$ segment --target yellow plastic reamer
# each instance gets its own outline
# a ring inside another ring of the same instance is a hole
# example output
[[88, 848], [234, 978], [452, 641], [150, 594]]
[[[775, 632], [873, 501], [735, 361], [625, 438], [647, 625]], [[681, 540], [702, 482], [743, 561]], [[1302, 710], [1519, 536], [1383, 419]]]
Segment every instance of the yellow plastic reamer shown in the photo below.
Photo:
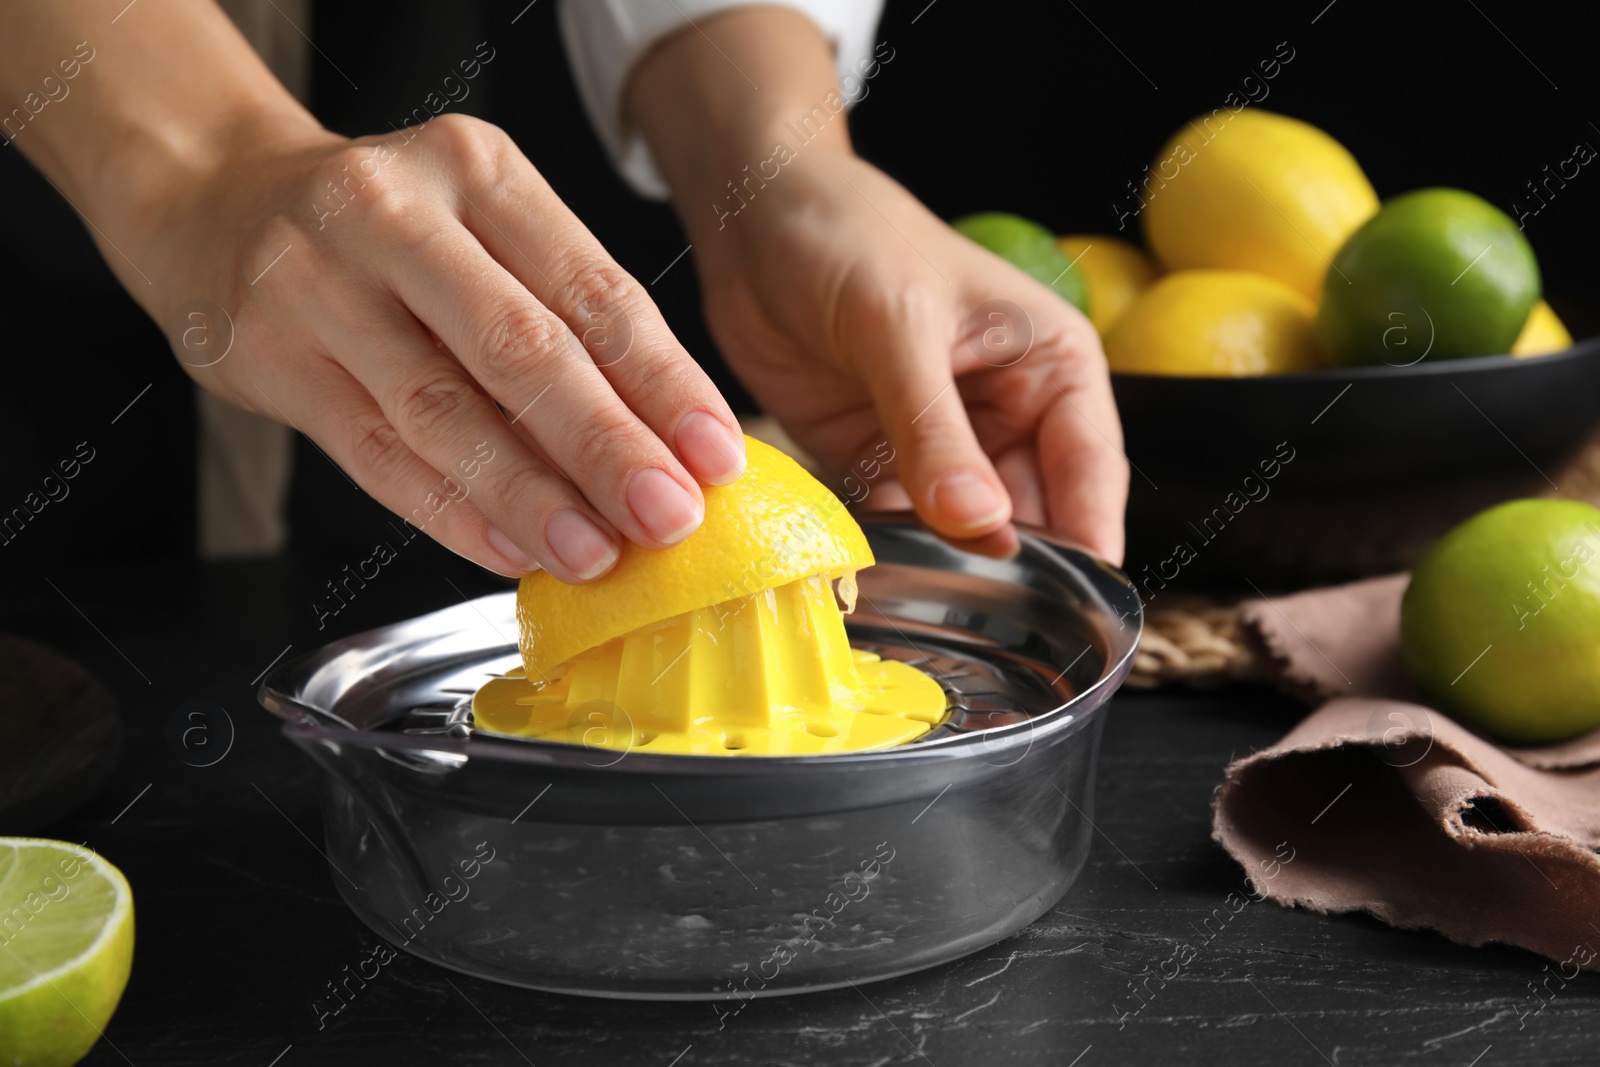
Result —
[[523, 672], [490, 681], [474, 698], [475, 725], [489, 731], [614, 749], [713, 755], [798, 755], [880, 748], [913, 740], [944, 719], [947, 698], [938, 683], [914, 667], [850, 647], [830, 582], [814, 576], [748, 597], [684, 614], [609, 642], [575, 658], [547, 683], [530, 681]]
[[747, 438], [747, 470], [738, 483], [705, 489], [706, 514], [700, 530], [680, 544], [655, 551], [627, 545], [614, 571], [588, 586], [565, 586], [543, 571], [524, 576], [517, 599], [523, 669], [491, 680], [473, 697], [474, 725], [479, 730], [618, 750], [707, 755], [804, 755], [882, 748], [914, 740], [945, 719], [948, 701], [940, 684], [913, 666], [850, 647], [833, 585], [836, 578], [847, 611], [855, 608], [854, 572], [875, 562], [859, 527], [833, 495], [782, 452]]

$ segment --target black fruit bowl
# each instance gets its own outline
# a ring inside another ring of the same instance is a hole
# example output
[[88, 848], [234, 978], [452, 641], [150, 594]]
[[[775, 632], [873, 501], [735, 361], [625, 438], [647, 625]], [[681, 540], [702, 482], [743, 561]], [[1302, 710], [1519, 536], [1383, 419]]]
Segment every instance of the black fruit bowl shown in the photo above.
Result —
[[1563, 352], [1531, 358], [1504, 356], [1245, 378], [1112, 375], [1133, 472], [1128, 515], [1128, 572], [1149, 600], [1171, 584], [1236, 588], [1304, 585], [1390, 572], [1410, 566], [1436, 537], [1477, 510], [1503, 500], [1552, 492], [1558, 473], [1600, 425], [1600, 336], [1589, 336]]

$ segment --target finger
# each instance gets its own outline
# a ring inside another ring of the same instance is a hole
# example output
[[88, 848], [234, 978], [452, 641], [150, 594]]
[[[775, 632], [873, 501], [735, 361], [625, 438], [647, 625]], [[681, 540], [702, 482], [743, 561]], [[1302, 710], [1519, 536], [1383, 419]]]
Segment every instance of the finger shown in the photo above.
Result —
[[[856, 510], [864, 514], [912, 511], [912, 501], [901, 482], [887, 470], [867, 486], [867, 492], [855, 505]], [[1008, 559], [1014, 557], [1021, 545], [1018, 535], [1013, 525], [1007, 524], [998, 529], [975, 538], [963, 539], [945, 536], [944, 540], [963, 551], [998, 559]], [[1003, 480], [1007, 474], [1003, 465], [998, 468]], [[1043, 518], [1036, 521], [1043, 526]]]
[[438, 350], [401, 308], [378, 306], [349, 310], [326, 341], [370, 393], [405, 445], [436, 470], [463, 471], [476, 460], [474, 502], [494, 525], [485, 534], [497, 550], [524, 571], [539, 565], [567, 583], [592, 580], [612, 568], [619, 555], [615, 534], [572, 484], [540, 460], [523, 442], [494, 405], [454, 359]]
[[1040, 526], [1047, 525], [1048, 508], [1045, 491], [1038, 467], [1037, 455], [1031, 441], [1007, 449], [994, 459], [996, 469], [1012, 501], [1014, 521]]
[[[912, 509], [911, 498], [899, 480], [891, 475], [871, 483], [868, 493], [855, 505], [855, 509], [865, 515], [889, 512], [903, 512]], [[1011, 559], [1020, 547], [1020, 540], [1014, 527], [1007, 524], [994, 531], [975, 538], [966, 539], [944, 536], [945, 541], [964, 551], [997, 559]]]
[[665, 444], [623, 402], [565, 323], [543, 306], [458, 223], [452, 222], [436, 236], [428, 259], [412, 257], [394, 264], [389, 278], [402, 302], [453, 352], [471, 378], [513, 416], [601, 514], [629, 539], [648, 547], [664, 547], [682, 540], [699, 527], [705, 509], [700, 487]]
[[744, 437], [730, 408], [699, 364], [683, 348], [642, 286], [613, 260], [590, 231], [567, 209], [532, 165], [515, 168], [507, 179], [467, 200], [463, 221], [488, 252], [543, 304], [565, 323], [624, 402], [672, 450], [690, 473], [705, 485], [726, 485], [738, 479], [745, 467]]
[[1050, 385], [1060, 396], [1045, 414], [1038, 432], [1039, 463], [1045, 474], [1050, 526], [1116, 565], [1122, 562], [1124, 547], [1123, 521], [1128, 492], [1129, 466], [1123, 451], [1121, 429], [1103, 360], [1084, 357], [1064, 361], [1067, 371]]
[[868, 493], [859, 503], [860, 511], [867, 512], [904, 511], [914, 510], [911, 498], [898, 478], [886, 477], [871, 484]]
[[950, 353], [955, 331], [947, 319], [946, 302], [917, 282], [885, 295], [844, 323], [845, 335], [858, 350], [857, 360], [896, 455], [896, 470], [921, 518], [934, 530], [949, 537], [971, 539], [1002, 528], [1011, 517], [1011, 504], [1004, 486], [976, 438], [952, 374]]
[[973, 539], [962, 539], [946, 538], [953, 546], [969, 553], [996, 559], [1009, 559], [1014, 557], [1020, 548], [1020, 538], [1014, 526], [1008, 524], [994, 531]]
[[[293, 387], [273, 385], [271, 396], [259, 384], [255, 387], [271, 408], [307, 436], [364, 491], [408, 524], [459, 555], [502, 575], [515, 576], [528, 569], [518, 551], [514, 558], [496, 548], [491, 522], [470, 499], [476, 470], [473, 466], [446, 476], [422, 460], [405, 444], [367, 391], [338, 364], [325, 358], [297, 368]], [[316, 404], [295, 404], [295, 397], [317, 397]]]

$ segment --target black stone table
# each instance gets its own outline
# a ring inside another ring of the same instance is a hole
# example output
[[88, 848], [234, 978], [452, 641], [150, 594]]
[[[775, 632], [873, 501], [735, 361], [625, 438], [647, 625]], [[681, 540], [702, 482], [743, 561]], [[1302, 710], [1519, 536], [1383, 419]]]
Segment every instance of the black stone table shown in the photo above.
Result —
[[[319, 1028], [326, 984], [369, 956], [379, 941], [339, 901], [322, 855], [311, 765], [277, 734], [278, 722], [256, 705], [253, 681], [281, 654], [493, 590], [492, 580], [419, 539], [319, 627], [314, 607], [350, 560], [287, 560], [264, 563], [11, 573], [1, 588], [0, 627], [44, 641], [88, 664], [121, 698], [127, 734], [120, 764], [95, 798], [47, 833], [94, 846], [125, 871], [137, 897], [137, 946], [132, 977], [119, 1011], [88, 1064], [298, 1066], [368, 1064], [778, 1065], [1163, 1064], [1413, 1064], [1490, 1067], [1600, 1062], [1600, 982], [1586, 974], [1561, 989], [1535, 956], [1507, 949], [1466, 949], [1425, 933], [1395, 931], [1366, 918], [1322, 916], [1244, 901], [1242, 873], [1210, 839], [1209, 801], [1227, 760], [1277, 739], [1296, 709], [1273, 695], [1241, 689], [1209, 694], [1123, 694], [1112, 705], [1093, 812], [1100, 832], [1081, 878], [1055, 910], [1011, 940], [934, 971], [851, 990], [753, 1002], [722, 1026], [710, 1005], [616, 1002], [540, 994], [478, 981], [401, 955]], [[191, 699], [220, 704], [237, 730], [230, 750], [210, 767], [185, 764], [168, 743], [168, 722]]]

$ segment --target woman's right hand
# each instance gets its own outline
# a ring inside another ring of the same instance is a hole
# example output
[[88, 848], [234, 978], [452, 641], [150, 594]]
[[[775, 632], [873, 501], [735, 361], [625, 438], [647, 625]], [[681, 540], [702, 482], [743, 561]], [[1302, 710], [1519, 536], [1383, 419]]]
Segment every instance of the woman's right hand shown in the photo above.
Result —
[[643, 287], [616, 264], [502, 131], [476, 119], [447, 114], [398, 133], [348, 140], [307, 124], [290, 134], [226, 151], [148, 205], [138, 229], [142, 270], [128, 287], [164, 327], [186, 369], [200, 385], [233, 403], [302, 431], [375, 499], [457, 553], [506, 575], [541, 566], [566, 582], [592, 580], [614, 565], [622, 537], [651, 548], [677, 543], [699, 526], [705, 508], [700, 486], [732, 482], [744, 469], [744, 443], [736, 419], [711, 382], [675, 338]]

